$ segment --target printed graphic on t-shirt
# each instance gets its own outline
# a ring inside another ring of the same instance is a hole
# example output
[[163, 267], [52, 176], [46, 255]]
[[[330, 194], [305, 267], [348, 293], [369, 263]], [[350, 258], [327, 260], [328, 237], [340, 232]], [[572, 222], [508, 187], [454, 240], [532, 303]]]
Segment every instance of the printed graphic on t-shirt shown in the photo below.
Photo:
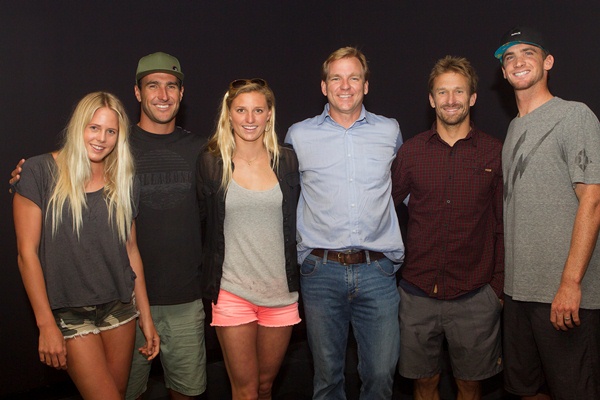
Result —
[[145, 206], [157, 210], [163, 210], [172, 208], [178, 205], [190, 192], [193, 176], [190, 166], [186, 162], [180, 155], [167, 149], [161, 149], [144, 153], [136, 158], [136, 174], [141, 184], [140, 201], [141, 206]]
[[551, 134], [558, 123], [554, 127], [541, 137], [535, 145], [525, 154], [525, 149], [521, 148], [526, 141], [527, 135], [527, 131], [523, 132], [515, 146], [510, 160], [509, 175], [504, 180], [504, 196], [505, 206], [510, 203], [516, 181], [524, 174], [530, 161], [546, 138]]

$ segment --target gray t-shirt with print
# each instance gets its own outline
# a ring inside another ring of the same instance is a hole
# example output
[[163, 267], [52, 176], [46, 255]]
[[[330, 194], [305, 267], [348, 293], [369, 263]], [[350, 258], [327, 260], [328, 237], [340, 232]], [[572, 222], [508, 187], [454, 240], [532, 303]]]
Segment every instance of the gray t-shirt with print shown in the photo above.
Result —
[[[573, 187], [576, 183], [600, 184], [600, 126], [598, 120], [591, 110], [582, 103], [566, 101], [555, 97], [532, 112], [511, 122], [503, 148], [504, 204], [505, 278], [504, 292], [516, 300], [551, 303], [559, 287], [561, 276], [570, 246], [573, 226], [579, 203]], [[600, 309], [600, 250], [597, 244], [582, 283], [582, 308]]]

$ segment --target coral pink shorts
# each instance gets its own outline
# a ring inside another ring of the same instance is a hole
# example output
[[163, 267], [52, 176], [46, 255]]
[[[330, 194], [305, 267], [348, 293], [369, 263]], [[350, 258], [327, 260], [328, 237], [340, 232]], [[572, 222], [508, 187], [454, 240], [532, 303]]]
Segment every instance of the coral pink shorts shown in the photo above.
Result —
[[211, 326], [224, 327], [241, 325], [257, 321], [258, 325], [269, 327], [278, 327], [291, 326], [300, 322], [298, 307], [298, 302], [282, 307], [267, 307], [255, 305], [231, 293], [224, 290], [220, 290], [217, 303], [212, 305], [212, 321]]

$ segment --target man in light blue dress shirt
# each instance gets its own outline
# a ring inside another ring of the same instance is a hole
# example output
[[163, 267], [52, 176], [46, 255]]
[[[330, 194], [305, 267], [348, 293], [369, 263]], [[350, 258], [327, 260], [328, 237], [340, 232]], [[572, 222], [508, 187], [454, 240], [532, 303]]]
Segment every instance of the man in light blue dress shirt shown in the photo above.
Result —
[[362, 383], [360, 399], [391, 399], [394, 374], [399, 354], [398, 294], [395, 275], [404, 257], [404, 249], [398, 221], [391, 195], [391, 164], [403, 140], [397, 121], [370, 113], [363, 106], [364, 95], [368, 93], [369, 72], [365, 56], [356, 48], [346, 47], [334, 51], [323, 64], [321, 88], [328, 101], [322, 114], [295, 124], [289, 129], [285, 141], [293, 146], [298, 156], [301, 179], [301, 194], [298, 206], [298, 255], [301, 268], [301, 289], [309, 342], [315, 367], [313, 399], [345, 399], [344, 374], [346, 348], [350, 325], [358, 345], [358, 371]]

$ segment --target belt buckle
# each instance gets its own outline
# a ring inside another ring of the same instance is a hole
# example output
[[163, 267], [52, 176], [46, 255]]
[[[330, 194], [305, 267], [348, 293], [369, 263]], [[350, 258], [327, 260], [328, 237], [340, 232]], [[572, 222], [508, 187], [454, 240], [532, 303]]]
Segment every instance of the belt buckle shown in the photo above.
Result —
[[338, 252], [337, 255], [338, 262], [346, 266], [350, 264], [352, 264], [352, 262], [348, 262], [348, 258], [347, 257], [361, 252], [361, 250], [350, 249], [342, 252]]

